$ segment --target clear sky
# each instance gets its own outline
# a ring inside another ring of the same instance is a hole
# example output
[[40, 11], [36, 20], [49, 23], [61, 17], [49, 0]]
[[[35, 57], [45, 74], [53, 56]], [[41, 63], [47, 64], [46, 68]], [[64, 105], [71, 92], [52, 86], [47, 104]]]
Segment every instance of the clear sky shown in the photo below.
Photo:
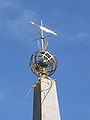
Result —
[[51, 77], [57, 80], [57, 88], [59, 101], [61, 110], [62, 120], [90, 120], [90, 0], [0, 0], [0, 120], [32, 120], [33, 94], [33, 90], [26, 100], [25, 95], [37, 78], [31, 71], [28, 64], [30, 57], [34, 52], [38, 50], [36, 43], [32, 40], [37, 37], [37, 32], [30, 23], [30, 21], [34, 21], [40, 23], [41, 18], [45, 26], [55, 31], [59, 35], [55, 38], [48, 38], [49, 45], [47, 49], [51, 51], [56, 55], [58, 62], [58, 67], [54, 75]]

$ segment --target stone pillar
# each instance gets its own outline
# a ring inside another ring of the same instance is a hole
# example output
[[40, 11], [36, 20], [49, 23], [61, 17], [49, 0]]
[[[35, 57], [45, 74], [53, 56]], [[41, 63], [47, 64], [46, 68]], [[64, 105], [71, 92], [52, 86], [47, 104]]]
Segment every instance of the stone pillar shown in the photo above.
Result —
[[40, 80], [40, 81], [34, 89], [34, 100], [33, 107], [34, 105], [33, 110], [33, 120], [61, 120], [59, 106], [58, 101], [56, 88], [56, 84], [55, 80], [53, 80], [50, 78], [44, 75], [43, 75]]

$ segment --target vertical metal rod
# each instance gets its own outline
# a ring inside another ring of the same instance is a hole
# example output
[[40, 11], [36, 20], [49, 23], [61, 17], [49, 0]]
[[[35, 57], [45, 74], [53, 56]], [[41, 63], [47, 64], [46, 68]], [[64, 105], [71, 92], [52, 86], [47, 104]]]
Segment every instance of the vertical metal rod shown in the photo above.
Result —
[[[43, 51], [44, 41], [43, 40], [44, 36], [44, 32], [45, 31], [41, 30], [41, 34], [42, 44], [42, 49]], [[42, 19], [41, 21], [41, 26], [43, 26]]]

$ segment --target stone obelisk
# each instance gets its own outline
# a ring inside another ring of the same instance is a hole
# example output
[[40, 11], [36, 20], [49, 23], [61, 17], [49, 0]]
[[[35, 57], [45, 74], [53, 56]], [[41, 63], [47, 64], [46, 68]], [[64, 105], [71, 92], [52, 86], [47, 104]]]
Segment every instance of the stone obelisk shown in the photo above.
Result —
[[[60, 113], [58, 100], [56, 86], [56, 80], [50, 78], [49, 76], [53, 74], [55, 71], [57, 67], [57, 61], [55, 57], [51, 52], [47, 51], [46, 52], [46, 48], [48, 44], [47, 44], [48, 42], [46, 41], [43, 33], [46, 32], [50, 33], [51, 34], [56, 35], [56, 33], [42, 26], [42, 22], [41, 21], [41, 26], [40, 26], [33, 22], [30, 22], [35, 25], [39, 28], [40, 32], [40, 39], [41, 40], [37, 39], [38, 41], [39, 51], [35, 52], [31, 57], [29, 63], [31, 67], [31, 70], [38, 76], [39, 76], [38, 80], [34, 83], [33, 88], [34, 86], [34, 92], [33, 109], [33, 120], [61, 120], [61, 118]], [[41, 45], [40, 43], [41, 41]]]
[[[44, 76], [43, 75], [41, 79], [45, 82], [41, 82], [41, 84], [37, 84], [37, 85], [34, 89], [34, 97], [33, 112], [33, 120], [61, 120], [60, 115], [60, 113], [58, 101], [56, 87], [56, 81], [51, 79], [51, 81], [50, 81]], [[52, 80], [52, 86], [50, 87], [49, 83], [50, 85]]]

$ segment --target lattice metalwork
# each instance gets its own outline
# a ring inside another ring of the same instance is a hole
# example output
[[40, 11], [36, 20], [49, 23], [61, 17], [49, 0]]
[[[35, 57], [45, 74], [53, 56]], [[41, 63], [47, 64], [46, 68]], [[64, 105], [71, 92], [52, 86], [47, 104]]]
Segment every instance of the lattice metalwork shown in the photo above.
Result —
[[31, 70], [34, 71], [32, 72], [38, 76], [40, 76], [44, 74], [46, 74], [48, 76], [52, 75], [55, 71], [57, 67], [57, 61], [55, 57], [52, 53], [45, 50], [44, 51], [40, 50], [42, 51], [38, 51], [33, 54], [30, 59], [29, 64], [31, 66]]

